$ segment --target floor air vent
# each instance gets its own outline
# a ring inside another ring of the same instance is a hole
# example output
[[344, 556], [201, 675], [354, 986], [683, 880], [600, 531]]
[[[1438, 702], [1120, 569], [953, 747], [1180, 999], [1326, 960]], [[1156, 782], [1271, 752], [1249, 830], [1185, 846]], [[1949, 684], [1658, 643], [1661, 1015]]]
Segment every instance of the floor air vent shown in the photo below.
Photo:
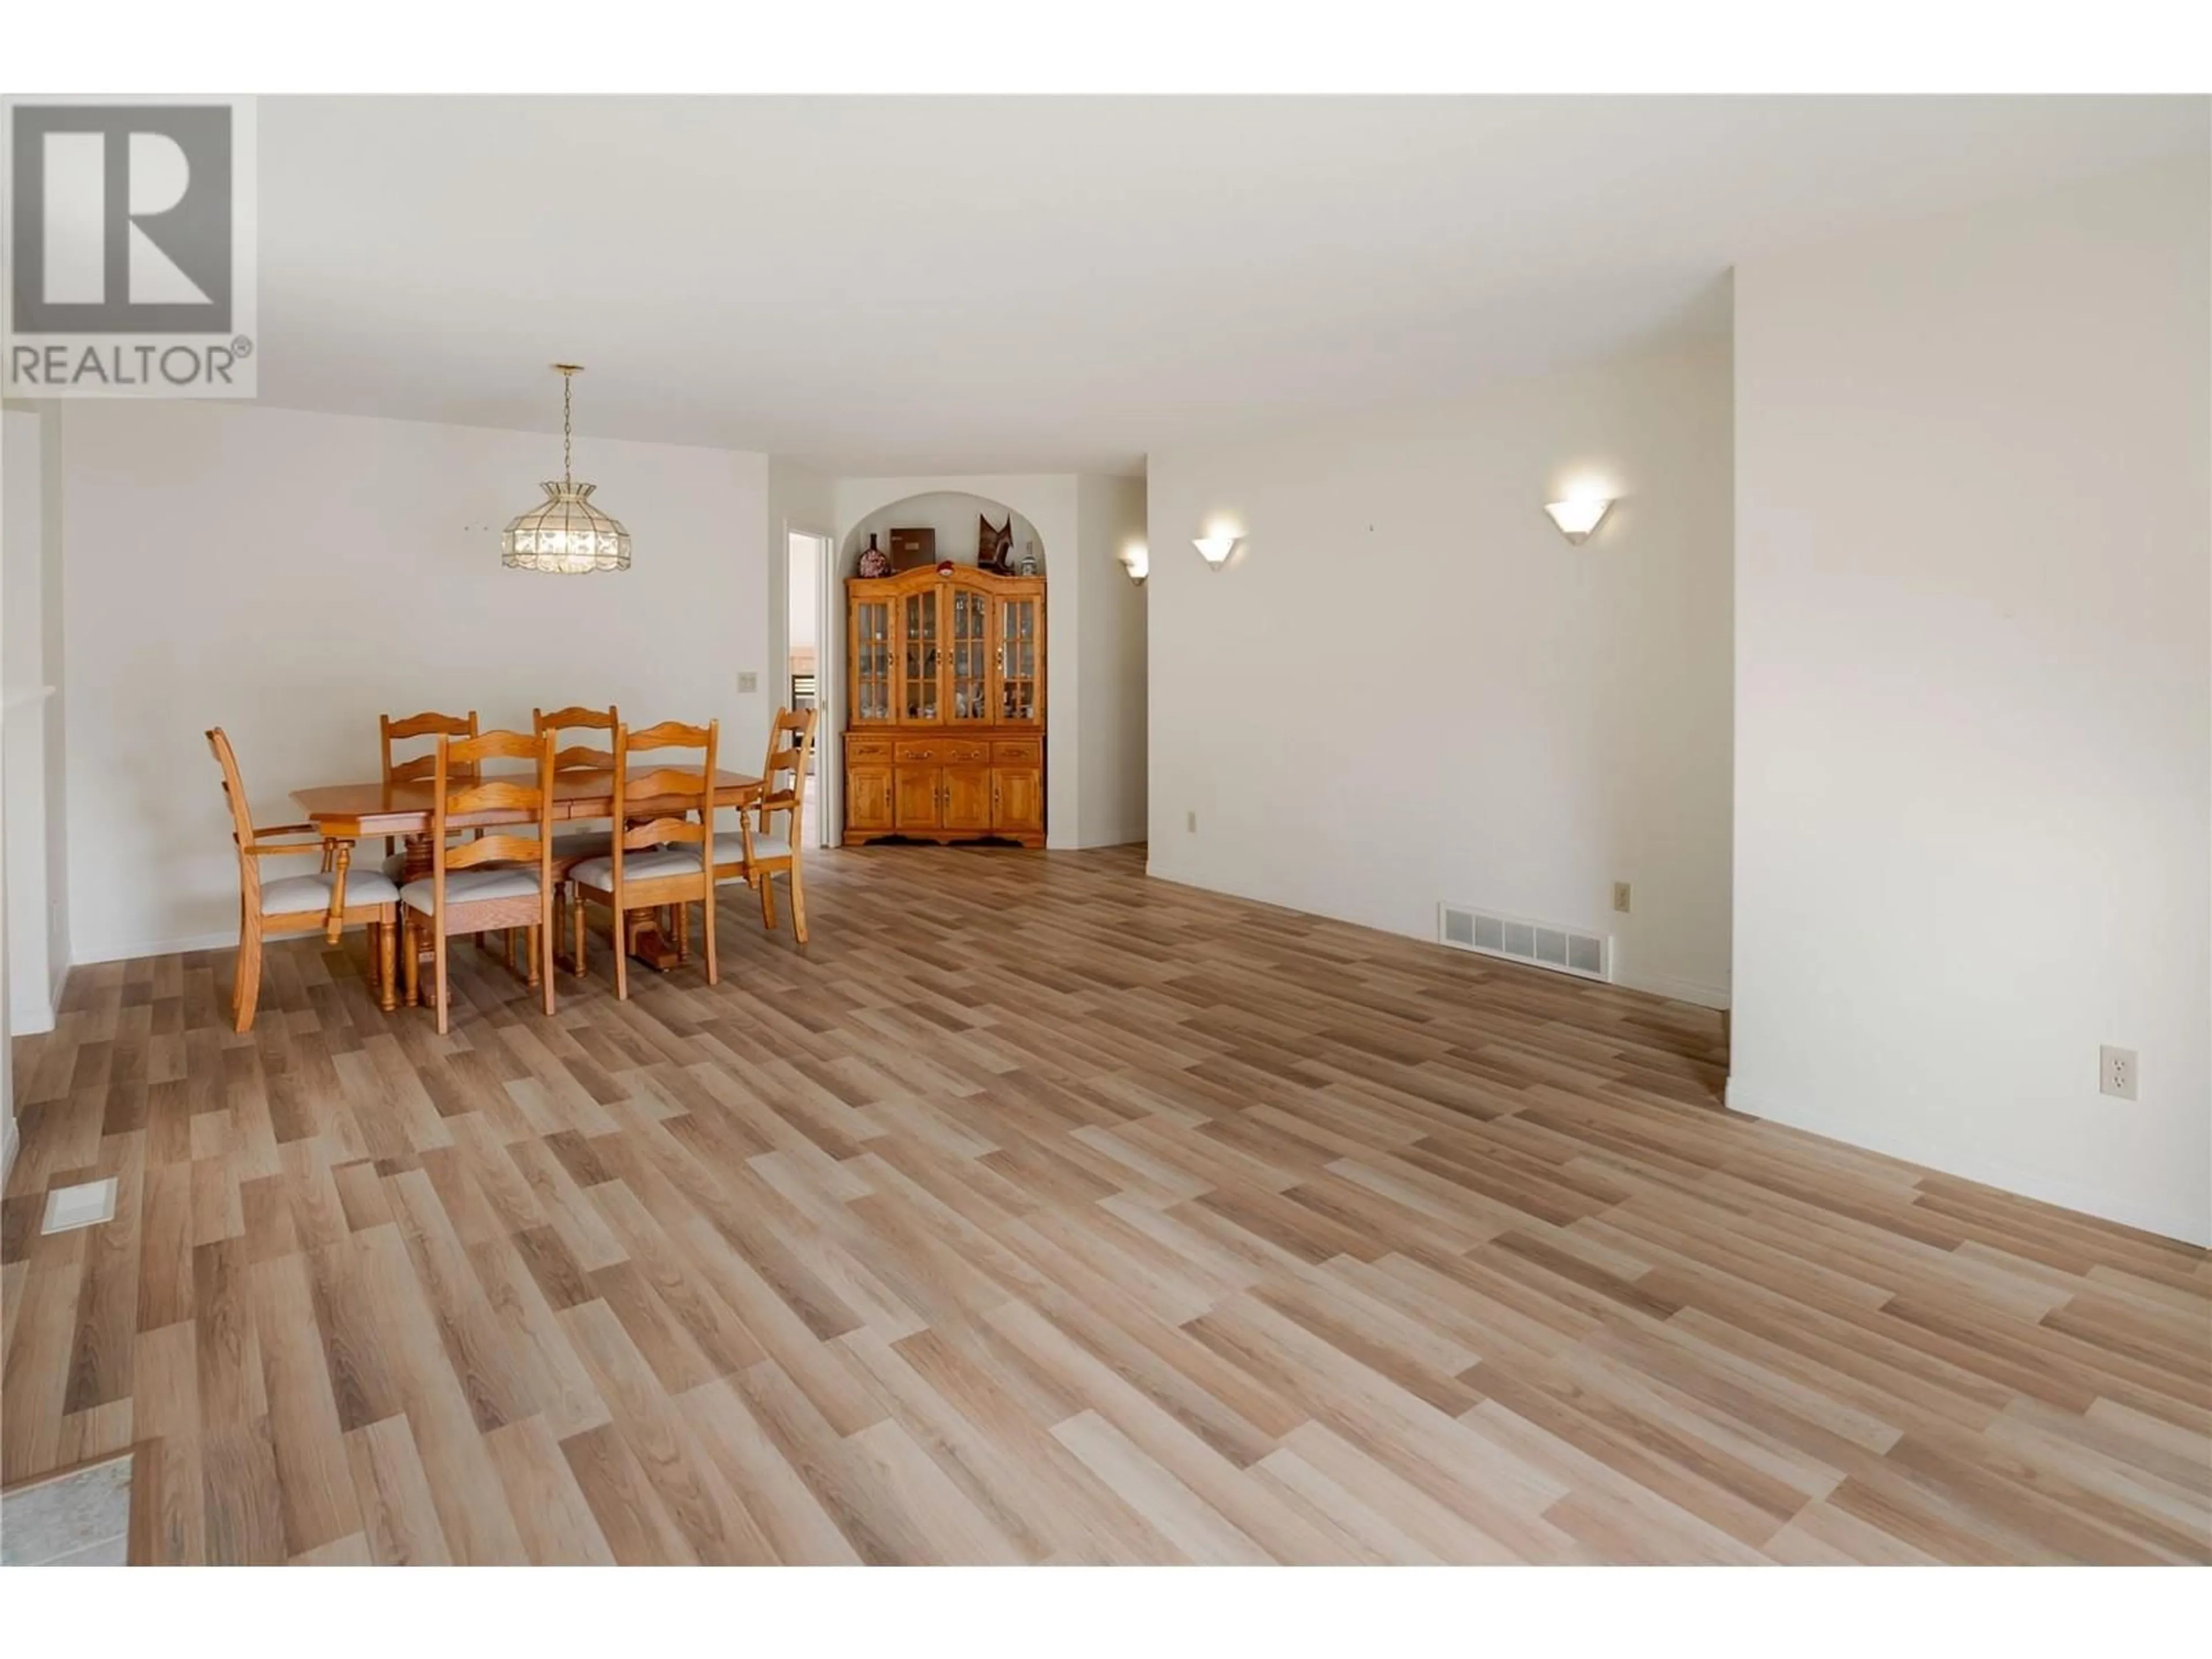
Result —
[[1448, 946], [1507, 959], [1608, 983], [1611, 976], [1610, 939], [1550, 924], [1448, 904], [1439, 905], [1439, 939]]

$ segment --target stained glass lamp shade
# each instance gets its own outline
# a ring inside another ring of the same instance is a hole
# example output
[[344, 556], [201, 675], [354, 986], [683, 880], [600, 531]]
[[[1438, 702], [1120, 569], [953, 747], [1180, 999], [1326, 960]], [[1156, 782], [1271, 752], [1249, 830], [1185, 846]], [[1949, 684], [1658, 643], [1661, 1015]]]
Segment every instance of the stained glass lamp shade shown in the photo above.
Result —
[[591, 502], [594, 484], [575, 482], [571, 475], [572, 427], [571, 388], [576, 365], [556, 364], [563, 379], [563, 477], [540, 484], [547, 498], [512, 519], [501, 534], [501, 562], [508, 567], [553, 574], [572, 574], [627, 569], [631, 562], [631, 538], [623, 524]]

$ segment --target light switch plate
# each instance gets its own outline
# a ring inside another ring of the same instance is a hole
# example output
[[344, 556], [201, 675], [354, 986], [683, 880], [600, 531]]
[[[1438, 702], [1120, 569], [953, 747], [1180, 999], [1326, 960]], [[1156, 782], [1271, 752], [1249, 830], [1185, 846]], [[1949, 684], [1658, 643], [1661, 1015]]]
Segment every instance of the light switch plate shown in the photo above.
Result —
[[118, 1182], [112, 1176], [97, 1182], [50, 1189], [41, 1231], [44, 1235], [70, 1231], [112, 1220], [115, 1212]]
[[757, 692], [758, 688], [758, 677], [757, 672], [740, 672], [738, 676], [738, 689], [740, 694], [749, 694]]

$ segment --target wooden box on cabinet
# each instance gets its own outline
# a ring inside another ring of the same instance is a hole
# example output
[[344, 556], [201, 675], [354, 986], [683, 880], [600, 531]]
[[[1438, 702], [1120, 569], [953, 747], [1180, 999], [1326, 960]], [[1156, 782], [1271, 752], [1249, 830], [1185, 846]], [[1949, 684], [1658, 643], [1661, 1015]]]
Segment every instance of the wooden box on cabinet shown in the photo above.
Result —
[[943, 842], [994, 837], [1036, 847], [1044, 844], [1044, 580], [1038, 577], [1003, 577], [963, 566], [946, 574], [932, 568], [848, 582], [848, 711], [844, 842], [851, 845], [891, 835]]
[[936, 561], [933, 527], [893, 528], [889, 531], [889, 549], [895, 572], [902, 572], [926, 565], [933, 565]]

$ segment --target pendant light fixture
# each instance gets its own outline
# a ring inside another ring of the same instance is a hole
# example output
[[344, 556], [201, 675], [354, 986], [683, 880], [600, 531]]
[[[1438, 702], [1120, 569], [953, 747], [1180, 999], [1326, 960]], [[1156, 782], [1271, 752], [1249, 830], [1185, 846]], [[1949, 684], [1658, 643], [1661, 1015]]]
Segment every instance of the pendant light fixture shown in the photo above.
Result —
[[582, 370], [578, 364], [557, 363], [551, 366], [563, 378], [563, 475], [562, 480], [540, 484], [548, 499], [512, 519], [501, 535], [501, 563], [512, 568], [565, 575], [629, 568], [632, 544], [625, 526], [590, 502], [595, 485], [572, 480], [572, 378]]

